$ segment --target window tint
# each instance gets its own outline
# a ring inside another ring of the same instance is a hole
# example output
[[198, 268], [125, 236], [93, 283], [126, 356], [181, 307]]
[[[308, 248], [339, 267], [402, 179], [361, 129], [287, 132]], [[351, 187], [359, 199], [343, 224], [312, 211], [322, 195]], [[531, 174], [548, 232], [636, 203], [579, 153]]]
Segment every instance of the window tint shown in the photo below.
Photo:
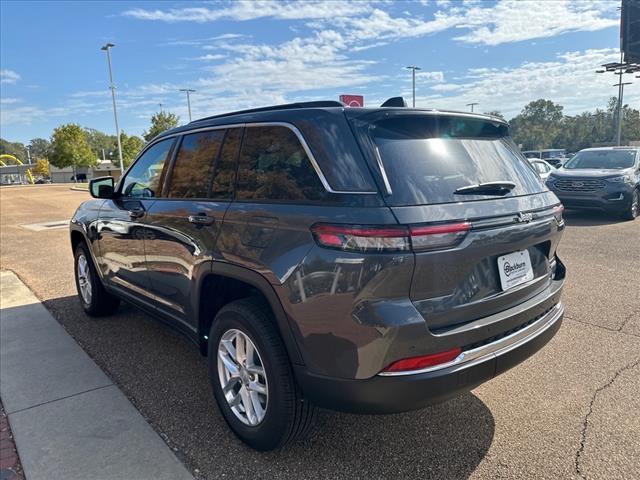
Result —
[[207, 198], [214, 162], [217, 156], [224, 134], [224, 130], [212, 130], [192, 134], [184, 136], [170, 176], [170, 186], [168, 194], [169, 198]]
[[219, 199], [227, 199], [231, 198], [233, 185], [235, 178], [236, 164], [242, 136], [242, 128], [232, 128], [226, 131], [222, 148], [214, 167], [214, 173], [210, 198]]
[[157, 143], [144, 152], [144, 154], [139, 158], [126, 175], [121, 191], [123, 195], [131, 197], [154, 197], [160, 195], [161, 179], [164, 165], [174, 140], [175, 139], [171, 138]]
[[389, 203], [394, 206], [436, 203], [461, 202], [490, 198], [490, 195], [460, 195], [453, 193], [459, 188], [480, 183], [499, 181], [513, 182], [517, 186], [505, 196], [525, 195], [544, 191], [544, 186], [539, 177], [527, 163], [508, 136], [507, 127], [501, 124], [473, 119], [409, 115], [382, 120], [370, 126], [369, 131], [385, 169], [393, 193], [388, 198]]
[[243, 142], [239, 165], [236, 198], [241, 199], [266, 200], [319, 200], [325, 197], [326, 192], [320, 181], [296, 135], [288, 127], [274, 126], [272, 127], [250, 127], [245, 130], [245, 138]]
[[533, 164], [535, 168], [539, 173], [543, 174], [549, 171], [549, 169], [546, 164], [545, 164], [541, 162], [533, 162]]
[[566, 151], [559, 149], [555, 150], [549, 150], [541, 152], [541, 158], [546, 160], [547, 159], [560, 157], [565, 154], [563, 153]]
[[634, 167], [636, 150], [621, 150], [603, 150], [583, 151], [579, 152], [569, 161], [564, 164], [564, 169], [624, 169]]

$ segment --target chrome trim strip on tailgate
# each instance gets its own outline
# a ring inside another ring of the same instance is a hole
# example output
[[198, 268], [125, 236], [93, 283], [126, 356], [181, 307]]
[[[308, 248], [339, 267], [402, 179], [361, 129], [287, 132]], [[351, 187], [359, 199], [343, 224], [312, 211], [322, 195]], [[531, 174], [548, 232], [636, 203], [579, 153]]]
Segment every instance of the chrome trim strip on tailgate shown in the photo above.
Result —
[[462, 366], [467, 367], [490, 359], [506, 353], [532, 340], [543, 333], [557, 322], [561, 318], [564, 311], [564, 307], [562, 303], [558, 303], [543, 317], [534, 323], [520, 330], [493, 342], [470, 350], [464, 351], [453, 360], [449, 362], [426, 368], [417, 370], [390, 372], [381, 372], [377, 374], [380, 376], [399, 376], [420, 374], [448, 368], [454, 366]]

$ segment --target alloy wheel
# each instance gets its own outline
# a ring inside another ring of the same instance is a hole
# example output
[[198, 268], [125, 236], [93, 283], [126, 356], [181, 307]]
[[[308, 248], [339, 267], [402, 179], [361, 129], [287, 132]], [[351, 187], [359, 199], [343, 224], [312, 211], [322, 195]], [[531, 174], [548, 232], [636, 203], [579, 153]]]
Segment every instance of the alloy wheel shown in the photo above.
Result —
[[637, 190], [636, 190], [633, 195], [632, 199], [631, 210], [631, 217], [635, 219], [638, 215], [640, 208], [640, 195]]
[[91, 275], [88, 262], [85, 255], [82, 254], [78, 256], [77, 265], [77, 269], [78, 283], [81, 297], [85, 304], [90, 305], [92, 298], [92, 287], [90, 275]]
[[251, 426], [256, 426], [261, 423], [265, 416], [268, 406], [268, 384], [263, 362], [255, 345], [247, 335], [238, 329], [230, 329], [223, 334], [218, 345], [218, 373], [220, 386], [227, 402], [234, 415], [245, 424]]

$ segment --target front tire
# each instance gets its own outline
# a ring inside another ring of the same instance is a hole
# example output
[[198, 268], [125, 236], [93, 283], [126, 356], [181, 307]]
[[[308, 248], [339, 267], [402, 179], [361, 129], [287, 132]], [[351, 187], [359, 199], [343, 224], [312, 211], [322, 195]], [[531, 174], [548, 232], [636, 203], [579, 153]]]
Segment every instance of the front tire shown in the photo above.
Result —
[[635, 189], [632, 195], [631, 200], [627, 209], [623, 212], [622, 217], [627, 220], [635, 220], [640, 213], [640, 189]]
[[254, 449], [266, 451], [282, 447], [308, 431], [315, 419], [316, 408], [304, 399], [296, 382], [286, 350], [268, 310], [258, 299], [248, 298], [232, 302], [222, 308], [215, 317], [210, 330], [208, 348], [209, 374], [217, 404], [230, 428], [241, 440]]
[[74, 261], [75, 279], [79, 300], [85, 312], [91, 316], [102, 316], [114, 314], [119, 306], [120, 300], [107, 292], [102, 284], [87, 248], [85, 244], [81, 243], [76, 248], [74, 254]]

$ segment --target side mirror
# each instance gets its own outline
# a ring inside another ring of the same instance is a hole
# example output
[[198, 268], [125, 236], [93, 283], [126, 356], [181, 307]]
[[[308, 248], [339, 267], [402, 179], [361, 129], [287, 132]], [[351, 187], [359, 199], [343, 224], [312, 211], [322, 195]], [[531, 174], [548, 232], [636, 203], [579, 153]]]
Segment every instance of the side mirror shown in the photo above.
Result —
[[114, 195], [114, 185], [115, 183], [114, 178], [109, 176], [110, 177], [101, 177], [90, 180], [89, 185], [89, 191], [92, 197], [97, 198], [103, 198], [101, 199], [112, 198]]

